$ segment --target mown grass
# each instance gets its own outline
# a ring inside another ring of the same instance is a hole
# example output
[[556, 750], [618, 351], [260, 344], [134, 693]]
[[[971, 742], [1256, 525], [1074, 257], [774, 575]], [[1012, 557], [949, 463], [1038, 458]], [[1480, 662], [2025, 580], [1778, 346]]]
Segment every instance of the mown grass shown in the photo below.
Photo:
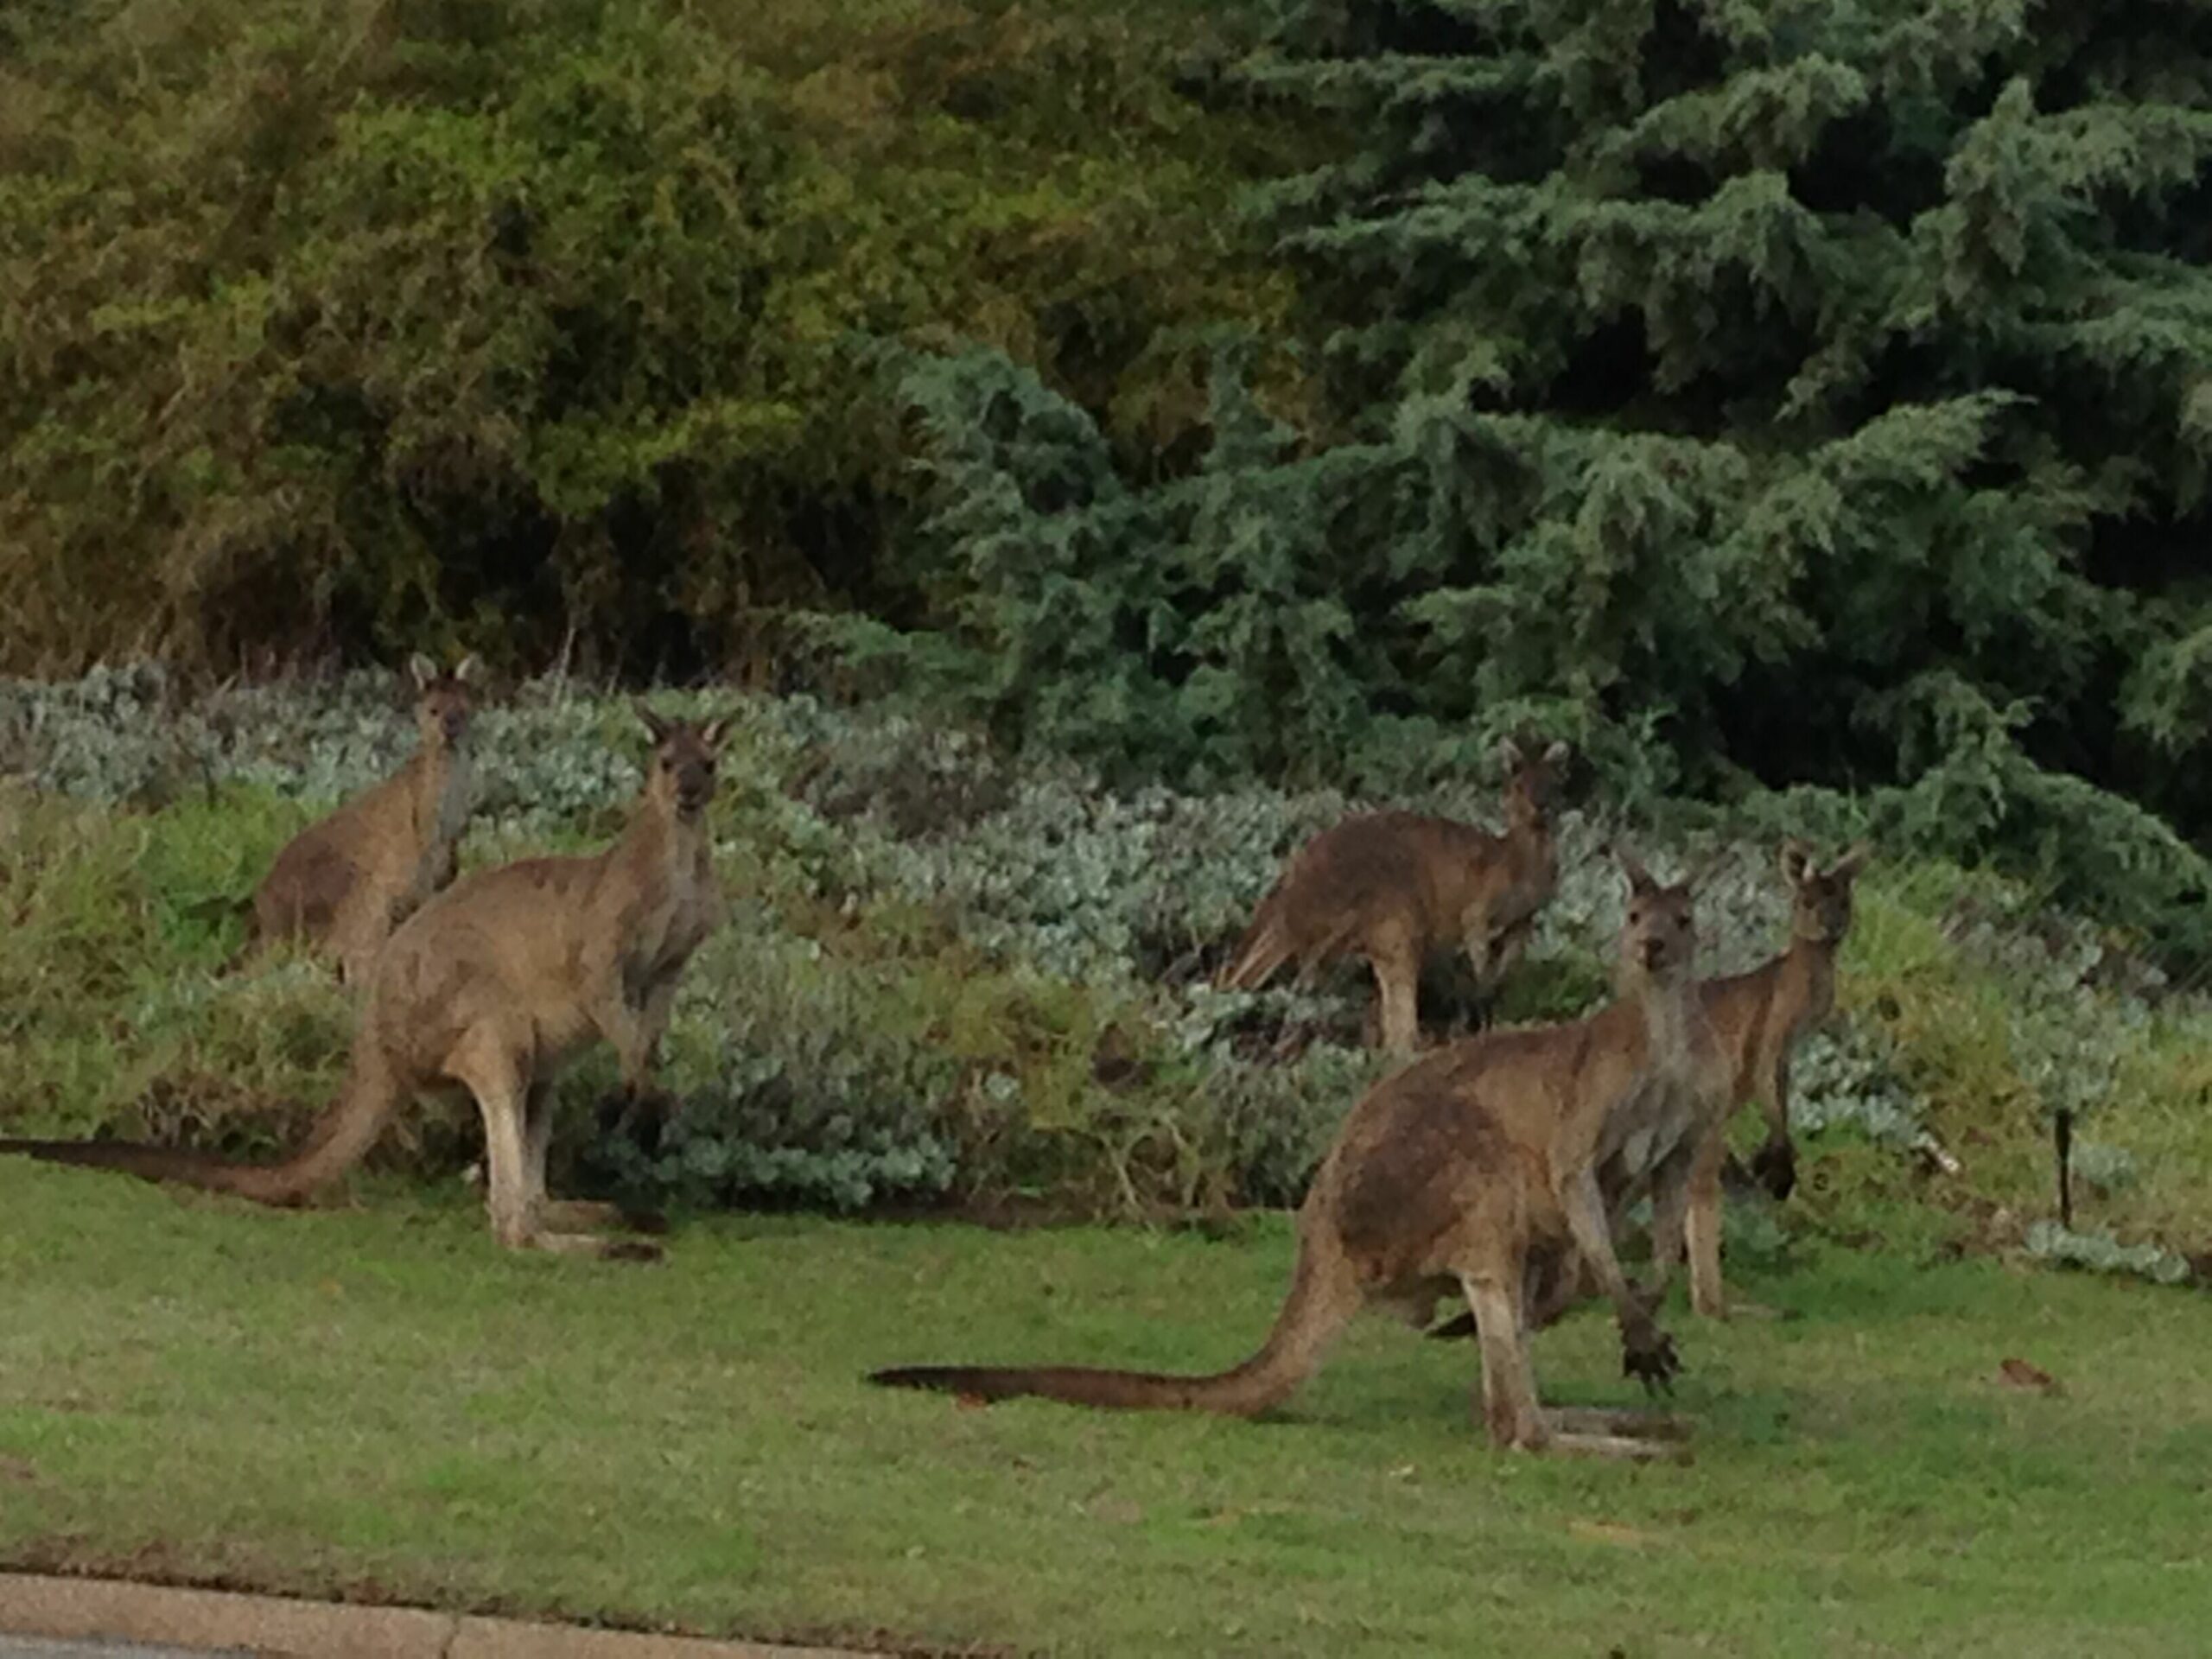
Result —
[[[753, 1634], [1074, 1652], [2192, 1653], [2212, 1568], [2193, 1556], [2212, 1471], [2212, 1320], [2201, 1294], [2026, 1268], [2017, 1247], [2051, 1203], [2045, 1106], [2014, 1052], [2018, 1015], [2054, 977], [2113, 1035], [2119, 1064], [2082, 1130], [2133, 1166], [2080, 1194], [2080, 1226], [2201, 1253], [2212, 1142], [2212, 1004], [2085, 982], [2037, 943], [2119, 976], [2142, 967], [2001, 880], [1885, 858], [1867, 876], [1840, 980], [1845, 1027], [1888, 1056], [1800, 1093], [1839, 1126], [1805, 1137], [1800, 1195], [1732, 1217], [1733, 1279], [1802, 1319], [1715, 1330], [1677, 1317], [1700, 1440], [1694, 1468], [1629, 1470], [1493, 1457], [1466, 1418], [1472, 1350], [1363, 1328], [1281, 1421], [1255, 1425], [1094, 1416], [1029, 1404], [982, 1413], [861, 1386], [871, 1365], [971, 1356], [1205, 1368], [1237, 1358], [1264, 1330], [1288, 1268], [1284, 1220], [1249, 1212], [1220, 1243], [1139, 1230], [1026, 1233], [720, 1215], [683, 1226], [664, 1270], [502, 1257], [452, 1173], [473, 1154], [469, 1113], [412, 1113], [354, 1207], [295, 1217], [0, 1161], [0, 1560]], [[914, 735], [752, 701], [715, 822], [735, 918], [688, 973], [666, 1073], [753, 1165], [710, 1188], [715, 1202], [839, 1203], [925, 1141], [957, 1172], [950, 1197], [1115, 1212], [1215, 1205], [1253, 1170], [1287, 1187], [1357, 1092], [1368, 1058], [1343, 1050], [1369, 992], [1354, 969], [1310, 997], [1271, 991], [1222, 1025], [1192, 983], [1194, 954], [1236, 925], [1316, 801], [1179, 801], [1121, 817], [1065, 779], [1030, 794], [915, 751]], [[41, 788], [0, 787], [0, 1120], [11, 1132], [147, 1134], [256, 1152], [296, 1139], [335, 1083], [352, 1014], [325, 974], [283, 957], [226, 977], [239, 897], [320, 798], [249, 772], [111, 758], [129, 721], [57, 741]], [[464, 861], [599, 844], [621, 819], [627, 715], [560, 697], [528, 703], [487, 741], [490, 801]], [[1600, 993], [1612, 879], [1581, 841], [1538, 950], [1511, 989], [1511, 1018], [1558, 1017]], [[1741, 966], [1780, 942], [1770, 848], [1745, 843], [1707, 891], [1714, 967]], [[1590, 1313], [1542, 1338], [1538, 1362], [1556, 1400], [1626, 1401], [1605, 1319]], [[335, 791], [384, 760], [334, 756], [348, 717], [302, 699], [269, 741]], [[1888, 1090], [1963, 1166], [1941, 1175], [1853, 1111]], [[2014, 1356], [2058, 1375], [2063, 1395], [2020, 1394], [1994, 1379]], [[603, 1053], [563, 1084], [573, 1111], [608, 1081]], [[115, 773], [108, 805], [73, 796]]]
[[[467, 1198], [370, 1185], [351, 1209], [278, 1216], [90, 1174], [0, 1166], [0, 1560], [747, 1634], [1076, 1653], [2198, 1653], [2212, 1587], [2201, 1521], [2212, 1491], [2212, 1303], [2195, 1294], [1999, 1267], [1816, 1249], [1747, 1287], [1802, 1318], [1719, 1328], [1675, 1319], [1689, 1366], [1678, 1402], [1698, 1422], [1694, 1465], [1638, 1469], [1493, 1455], [1465, 1414], [1472, 1352], [1370, 1321], [1277, 1420], [1257, 1423], [1087, 1414], [1034, 1403], [980, 1411], [861, 1382], [880, 1363], [975, 1355], [1208, 1367], [1236, 1358], [1264, 1330], [1288, 1266], [1287, 1226], [1268, 1218], [1224, 1243], [1121, 1229], [990, 1234], [969, 1228], [727, 1218], [681, 1226], [664, 1268], [635, 1269], [501, 1255]], [[1555, 1400], [1626, 1402], [1606, 1322], [1584, 1314], [1540, 1340], [1538, 1363]], [[1996, 1381], [2008, 1356], [2047, 1368], [2063, 1393], [2021, 1393]]]

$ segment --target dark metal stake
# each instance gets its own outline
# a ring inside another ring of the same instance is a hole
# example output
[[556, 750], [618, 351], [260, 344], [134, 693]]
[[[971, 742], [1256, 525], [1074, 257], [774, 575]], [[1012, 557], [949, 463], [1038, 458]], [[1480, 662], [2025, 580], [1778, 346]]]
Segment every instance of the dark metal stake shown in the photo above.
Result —
[[2071, 1110], [2061, 1109], [2055, 1114], [2054, 1134], [2060, 1214], [2063, 1225], [2071, 1231], [2073, 1219], [2070, 1177], [2070, 1160], [2072, 1116]]

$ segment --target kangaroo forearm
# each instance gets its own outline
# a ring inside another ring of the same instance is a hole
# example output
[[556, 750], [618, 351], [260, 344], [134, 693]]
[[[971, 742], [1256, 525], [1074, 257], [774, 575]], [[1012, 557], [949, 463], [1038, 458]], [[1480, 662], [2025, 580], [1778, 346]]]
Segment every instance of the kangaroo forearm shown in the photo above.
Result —
[[623, 1055], [624, 1084], [634, 1092], [648, 1086], [658, 1065], [659, 1046], [671, 1018], [676, 987], [672, 978], [655, 987], [647, 995], [635, 1023], [635, 1046]]
[[1642, 1316], [1642, 1307], [1630, 1287], [1616, 1255], [1605, 1209], [1593, 1172], [1572, 1185], [1562, 1198], [1571, 1237], [1624, 1325]]

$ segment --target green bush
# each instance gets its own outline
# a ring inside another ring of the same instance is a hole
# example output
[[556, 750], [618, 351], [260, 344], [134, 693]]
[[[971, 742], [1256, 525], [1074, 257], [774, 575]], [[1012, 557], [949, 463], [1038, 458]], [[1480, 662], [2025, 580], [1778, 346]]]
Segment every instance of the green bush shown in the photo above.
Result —
[[1033, 10], [932, 0], [888, 10], [859, 0], [773, 7], [651, 0], [298, 0], [160, 8], [101, 1], [23, 15], [19, 47], [0, 53], [0, 671], [52, 671], [144, 648], [196, 665], [372, 656], [464, 636], [493, 658], [545, 663], [573, 639], [578, 661], [639, 670], [754, 655], [774, 609], [797, 601], [897, 600], [884, 557], [906, 518], [896, 416], [874, 391], [862, 341], [989, 339], [1075, 390], [1136, 443], [1173, 443], [1198, 412], [1182, 331], [1221, 310], [1278, 315], [1287, 288], [1236, 246], [1222, 208], [1281, 135], [1231, 111], [1209, 120], [1170, 86], [1174, 65], [1236, 29], [1238, 12], [1136, 3]]
[[[791, 697], [661, 692], [664, 707], [735, 712], [714, 835], [734, 916], [686, 974], [665, 1061], [683, 1109], [656, 1148], [597, 1132], [614, 1066], [595, 1052], [560, 1088], [565, 1179], [656, 1202], [850, 1207], [931, 1205], [1169, 1217], [1294, 1199], [1345, 1111], [1384, 1064], [1360, 1046], [1372, 988], [1353, 964], [1310, 987], [1217, 993], [1208, 978], [1291, 848], [1361, 801], [1333, 792], [1113, 791], [1067, 763], [1011, 757], [959, 728]], [[238, 938], [236, 902], [305, 816], [393, 764], [407, 741], [397, 685], [380, 675], [182, 697], [159, 672], [131, 670], [53, 686], [0, 683], [0, 903], [16, 921], [0, 945], [0, 1108], [18, 1130], [161, 1135], [259, 1154], [295, 1141], [336, 1085], [350, 1011], [325, 975], [283, 957], [230, 978], [216, 974]], [[1841, 978], [1842, 1019], [1798, 1056], [1794, 1107], [1807, 1152], [1805, 1196], [1773, 1212], [1752, 1204], [1731, 1224], [1744, 1249], [1779, 1250], [1775, 1230], [2043, 1250], [2031, 1226], [2055, 1217], [2047, 1108], [2062, 1095], [2085, 1112], [2075, 1226], [2124, 1239], [2122, 1264], [2201, 1253], [2212, 1001], [2165, 981], [2112, 935], [2014, 880], [1883, 855], [1866, 876]], [[626, 702], [550, 680], [519, 685], [479, 716], [486, 811], [469, 836], [467, 863], [600, 843], [627, 810], [645, 741]], [[1574, 811], [1562, 821], [1562, 883], [1505, 995], [1510, 1018], [1567, 1018], [1604, 996], [1623, 888], [1604, 846], [1623, 826]], [[1747, 968], [1780, 947], [1787, 914], [1763, 802], [1741, 831], [1629, 826], [1659, 869], [1707, 866], [1700, 911], [1709, 972]], [[467, 1109], [415, 1115], [378, 1158], [418, 1172], [451, 1171], [476, 1155]], [[1493, 784], [1474, 779], [1406, 798], [1414, 805], [1494, 823]], [[1442, 972], [1423, 1002], [1432, 1027], [1457, 1029], [1467, 1010]], [[2042, 1011], [2037, 1046], [2021, 1043], [2025, 1009]]]

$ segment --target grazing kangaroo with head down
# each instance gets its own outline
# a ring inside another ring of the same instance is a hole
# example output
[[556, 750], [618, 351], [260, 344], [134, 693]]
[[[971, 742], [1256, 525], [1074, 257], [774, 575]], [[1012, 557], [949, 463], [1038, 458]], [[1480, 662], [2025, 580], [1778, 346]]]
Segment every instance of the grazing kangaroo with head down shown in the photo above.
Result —
[[296, 1205], [359, 1161], [394, 1111], [416, 1094], [458, 1088], [472, 1095], [484, 1120], [491, 1226], [504, 1246], [631, 1256], [656, 1255], [652, 1246], [613, 1243], [579, 1230], [617, 1219], [613, 1206], [550, 1203], [544, 1190], [553, 1079], [567, 1058], [595, 1036], [616, 1048], [625, 1087], [634, 1096], [645, 1090], [683, 967], [723, 917], [723, 903], [712, 871], [706, 817], [726, 721], [696, 728], [639, 710], [656, 742], [642, 797], [619, 840], [597, 855], [533, 858], [471, 873], [403, 923], [377, 959], [340, 1096], [296, 1154], [274, 1166], [243, 1166], [180, 1151], [110, 1142], [0, 1141], [0, 1150], [181, 1182], [274, 1205]]
[[341, 982], [357, 987], [366, 982], [374, 957], [395, 927], [454, 879], [459, 846], [472, 807], [473, 772], [467, 735], [474, 712], [474, 656], [467, 657], [450, 675], [440, 674], [429, 658], [417, 655], [410, 660], [420, 747], [394, 775], [303, 830], [283, 847], [252, 897], [247, 940], [234, 965], [279, 939], [297, 938], [337, 958]]
[[1421, 1323], [1440, 1294], [1462, 1294], [1480, 1323], [1480, 1414], [1495, 1445], [1636, 1457], [1655, 1454], [1637, 1430], [1671, 1428], [1619, 1414], [1548, 1412], [1540, 1407], [1527, 1351], [1526, 1305], [1571, 1257], [1589, 1262], [1616, 1306], [1625, 1373], [1665, 1387], [1680, 1367], [1672, 1343], [1625, 1281], [1611, 1249], [1599, 1171], [1635, 1141], [1670, 1147], [1688, 1131], [1713, 1068], [1698, 1039], [1694, 998], [1694, 919], [1688, 887], [1662, 887], [1626, 858], [1632, 896], [1621, 941], [1620, 1000], [1571, 1024], [1488, 1033], [1442, 1048], [1375, 1085], [1350, 1114], [1300, 1211], [1298, 1255], [1291, 1287], [1267, 1341], [1249, 1360], [1214, 1376], [1183, 1376], [1081, 1368], [912, 1367], [877, 1371], [871, 1379], [886, 1385], [938, 1389], [994, 1400], [1028, 1395], [1098, 1407], [1257, 1414], [1283, 1401], [1318, 1365], [1328, 1342], [1363, 1304], [1384, 1304]]
[[1533, 759], [1510, 739], [1499, 749], [1509, 774], [1504, 793], [1507, 828], [1501, 837], [1451, 820], [1396, 810], [1357, 816], [1316, 836], [1289, 860], [1216, 982], [1224, 988], [1255, 989], [1287, 962], [1297, 961], [1303, 975], [1345, 953], [1364, 957], [1376, 979], [1382, 1046], [1408, 1051], [1419, 1042], [1418, 982], [1421, 965], [1433, 950], [1455, 943], [1464, 948], [1486, 1002], [1522, 952], [1537, 914], [1556, 888], [1557, 868], [1550, 818], [1567, 746], [1557, 741]]

